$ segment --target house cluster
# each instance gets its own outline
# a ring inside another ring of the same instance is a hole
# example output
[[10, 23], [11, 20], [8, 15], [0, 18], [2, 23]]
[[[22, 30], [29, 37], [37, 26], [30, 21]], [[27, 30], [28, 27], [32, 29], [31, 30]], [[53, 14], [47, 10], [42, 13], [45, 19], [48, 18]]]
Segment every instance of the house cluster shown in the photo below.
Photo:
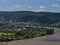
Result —
[[35, 28], [39, 27], [40, 29], [40, 23], [36, 23], [26, 22], [3, 22], [5, 23], [0, 23], [0, 29], [6, 30], [4, 29], [9, 30], [23, 30], [29, 28]]

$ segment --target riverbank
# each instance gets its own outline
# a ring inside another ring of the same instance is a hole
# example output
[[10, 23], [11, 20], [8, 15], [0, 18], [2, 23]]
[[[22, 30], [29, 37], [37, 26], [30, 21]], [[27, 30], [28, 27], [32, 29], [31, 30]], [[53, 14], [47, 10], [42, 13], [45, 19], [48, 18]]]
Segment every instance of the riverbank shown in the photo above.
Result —
[[21, 40], [34, 38], [43, 36], [47, 35], [51, 35], [54, 34], [54, 29], [41, 28], [33, 28], [35, 29], [31, 28], [29, 29], [23, 30], [12, 32], [13, 31], [4, 32], [0, 32], [0, 42], [6, 42], [16, 40]]
[[[0, 45], [60, 45], [60, 40], [59, 42], [60, 36], [60, 29], [58, 28], [54, 28], [54, 32], [56, 32], [52, 35], [47, 35], [39, 37], [29, 39], [19, 40], [12, 41], [6, 42], [0, 42]], [[56, 42], [56, 40], [57, 40], [57, 41]]]

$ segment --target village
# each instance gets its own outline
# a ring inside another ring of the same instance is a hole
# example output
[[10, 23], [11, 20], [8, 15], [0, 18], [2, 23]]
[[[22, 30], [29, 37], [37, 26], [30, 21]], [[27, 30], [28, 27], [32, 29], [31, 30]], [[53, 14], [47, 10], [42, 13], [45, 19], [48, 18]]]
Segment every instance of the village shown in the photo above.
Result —
[[26, 22], [3, 22], [5, 23], [0, 23], [0, 30], [12, 30], [16, 31], [23, 30], [29, 28], [39, 28], [43, 27], [39, 25], [42, 25], [40, 23], [36, 23]]

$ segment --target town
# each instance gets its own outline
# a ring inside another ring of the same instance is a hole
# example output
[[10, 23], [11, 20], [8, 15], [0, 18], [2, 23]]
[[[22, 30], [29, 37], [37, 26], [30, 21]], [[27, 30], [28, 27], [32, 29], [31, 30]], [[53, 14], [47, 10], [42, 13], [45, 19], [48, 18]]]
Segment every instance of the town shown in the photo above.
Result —
[[13, 22], [12, 21], [8, 22], [0, 23], [0, 31], [1, 29], [4, 30], [12, 30], [16, 31], [23, 30], [29, 28], [41, 28], [40, 24], [41, 25], [40, 23], [36, 23], [26, 22]]
[[27, 39], [31, 38], [38, 37], [46, 35], [50, 35], [54, 34], [54, 29], [42, 28], [44, 27], [40, 26], [41, 24], [40, 23], [36, 23], [26, 22], [11, 22], [13, 21], [9, 22], [0, 23], [0, 42], [10, 41], [15, 40]]

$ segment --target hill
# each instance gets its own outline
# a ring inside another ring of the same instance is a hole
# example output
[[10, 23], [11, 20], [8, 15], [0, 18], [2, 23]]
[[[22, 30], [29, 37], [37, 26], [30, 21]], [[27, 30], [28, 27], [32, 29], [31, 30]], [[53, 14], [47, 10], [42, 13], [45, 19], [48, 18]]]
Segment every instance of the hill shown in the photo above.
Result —
[[16, 11], [12, 12], [0, 11], [0, 23], [5, 22], [13, 21], [14, 22], [34, 22], [44, 24], [51, 24], [55, 23], [60, 22], [60, 13], [48, 12], [38, 12], [26, 11]]

